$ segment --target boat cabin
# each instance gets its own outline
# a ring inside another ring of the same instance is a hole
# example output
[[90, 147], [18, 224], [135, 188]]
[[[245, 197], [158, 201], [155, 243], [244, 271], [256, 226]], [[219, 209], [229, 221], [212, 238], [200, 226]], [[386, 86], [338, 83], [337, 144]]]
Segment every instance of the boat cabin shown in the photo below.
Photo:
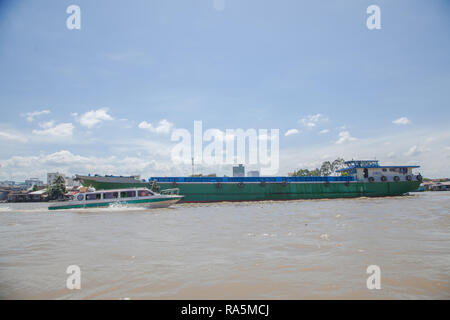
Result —
[[352, 160], [345, 162], [346, 167], [335, 172], [341, 172], [341, 175], [347, 175], [352, 176], [359, 181], [384, 181], [382, 182], [391, 181], [410, 181], [421, 180], [421, 175], [413, 176], [413, 169], [421, 167], [419, 166], [380, 166], [378, 160]]
[[155, 195], [155, 193], [147, 189], [143, 188], [144, 189], [130, 189], [106, 190], [91, 192], [84, 193], [80, 193], [76, 195], [73, 200], [84, 201], [84, 200], [88, 201], [97, 200], [111, 200], [122, 199], [126, 200], [127, 199], [134, 198], [149, 197]]

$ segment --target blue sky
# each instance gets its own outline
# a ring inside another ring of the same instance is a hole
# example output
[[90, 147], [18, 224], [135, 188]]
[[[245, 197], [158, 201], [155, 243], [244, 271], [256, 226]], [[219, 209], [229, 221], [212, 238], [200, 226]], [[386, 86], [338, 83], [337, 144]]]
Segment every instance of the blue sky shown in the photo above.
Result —
[[[421, 164], [425, 176], [450, 176], [450, 130], [448, 124], [450, 117], [450, 3], [446, 1], [363, 1], [359, 0], [337, 1], [254, 1], [224, 0], [224, 10], [216, 10], [214, 0], [108, 1], [55, 0], [51, 1], [0, 1], [0, 179], [20, 180], [32, 176], [44, 178], [46, 172], [59, 170], [70, 174], [79, 173], [163, 175], [190, 174], [190, 167], [175, 166], [170, 160], [170, 132], [175, 128], [192, 129], [194, 120], [202, 120], [205, 128], [268, 128], [280, 128], [280, 175], [301, 167], [313, 167], [338, 156], [348, 158], [378, 158], [384, 163]], [[66, 8], [73, 3], [81, 8], [81, 30], [66, 29]], [[366, 8], [374, 3], [381, 8], [381, 30], [368, 30]], [[230, 167], [206, 168], [204, 173], [231, 174]], [[154, 129], [165, 119], [159, 131], [139, 128], [141, 122], [151, 123]]]

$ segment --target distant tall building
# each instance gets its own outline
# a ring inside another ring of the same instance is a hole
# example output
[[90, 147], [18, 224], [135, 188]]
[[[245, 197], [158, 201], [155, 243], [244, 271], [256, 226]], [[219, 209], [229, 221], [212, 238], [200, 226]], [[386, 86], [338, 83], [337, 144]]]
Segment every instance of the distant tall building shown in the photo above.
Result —
[[76, 187], [80, 186], [80, 182], [74, 178], [70, 177], [65, 177], [66, 187]]
[[37, 178], [31, 178], [26, 180], [25, 179], [25, 184], [27, 188], [31, 188], [36, 185], [38, 187], [42, 187], [44, 184], [45, 183]]
[[260, 175], [259, 171], [255, 170], [253, 171], [249, 171], [248, 173], [248, 177], [259, 177]]
[[233, 169], [233, 177], [245, 177], [245, 167], [241, 164], [238, 165], [240, 166], [234, 166]]
[[60, 176], [64, 178], [65, 178], [65, 175], [62, 173], [57, 172], [55, 173], [47, 173], [47, 184], [48, 186], [52, 186], [54, 183], [57, 177]]

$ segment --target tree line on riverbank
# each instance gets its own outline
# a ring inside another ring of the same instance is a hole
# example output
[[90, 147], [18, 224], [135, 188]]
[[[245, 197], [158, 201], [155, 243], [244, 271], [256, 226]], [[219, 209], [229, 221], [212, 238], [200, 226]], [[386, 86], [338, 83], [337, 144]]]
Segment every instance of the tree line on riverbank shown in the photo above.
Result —
[[312, 170], [306, 169], [300, 169], [290, 174], [292, 176], [329, 176], [335, 172], [337, 170], [341, 169], [345, 167], [345, 160], [342, 158], [338, 158], [333, 161], [332, 162], [328, 161], [323, 162], [320, 168], [316, 168]]

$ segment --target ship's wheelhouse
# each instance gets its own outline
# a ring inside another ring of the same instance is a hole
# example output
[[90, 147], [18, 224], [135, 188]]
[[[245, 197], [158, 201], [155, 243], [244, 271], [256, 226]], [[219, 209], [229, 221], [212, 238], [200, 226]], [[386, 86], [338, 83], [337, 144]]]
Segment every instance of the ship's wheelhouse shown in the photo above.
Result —
[[356, 180], [363, 181], [367, 180], [378, 181], [397, 181], [412, 180], [413, 176], [413, 168], [419, 168], [419, 166], [380, 166], [377, 160], [353, 160], [345, 162], [346, 168], [337, 171], [344, 175], [348, 175], [353, 176]]

